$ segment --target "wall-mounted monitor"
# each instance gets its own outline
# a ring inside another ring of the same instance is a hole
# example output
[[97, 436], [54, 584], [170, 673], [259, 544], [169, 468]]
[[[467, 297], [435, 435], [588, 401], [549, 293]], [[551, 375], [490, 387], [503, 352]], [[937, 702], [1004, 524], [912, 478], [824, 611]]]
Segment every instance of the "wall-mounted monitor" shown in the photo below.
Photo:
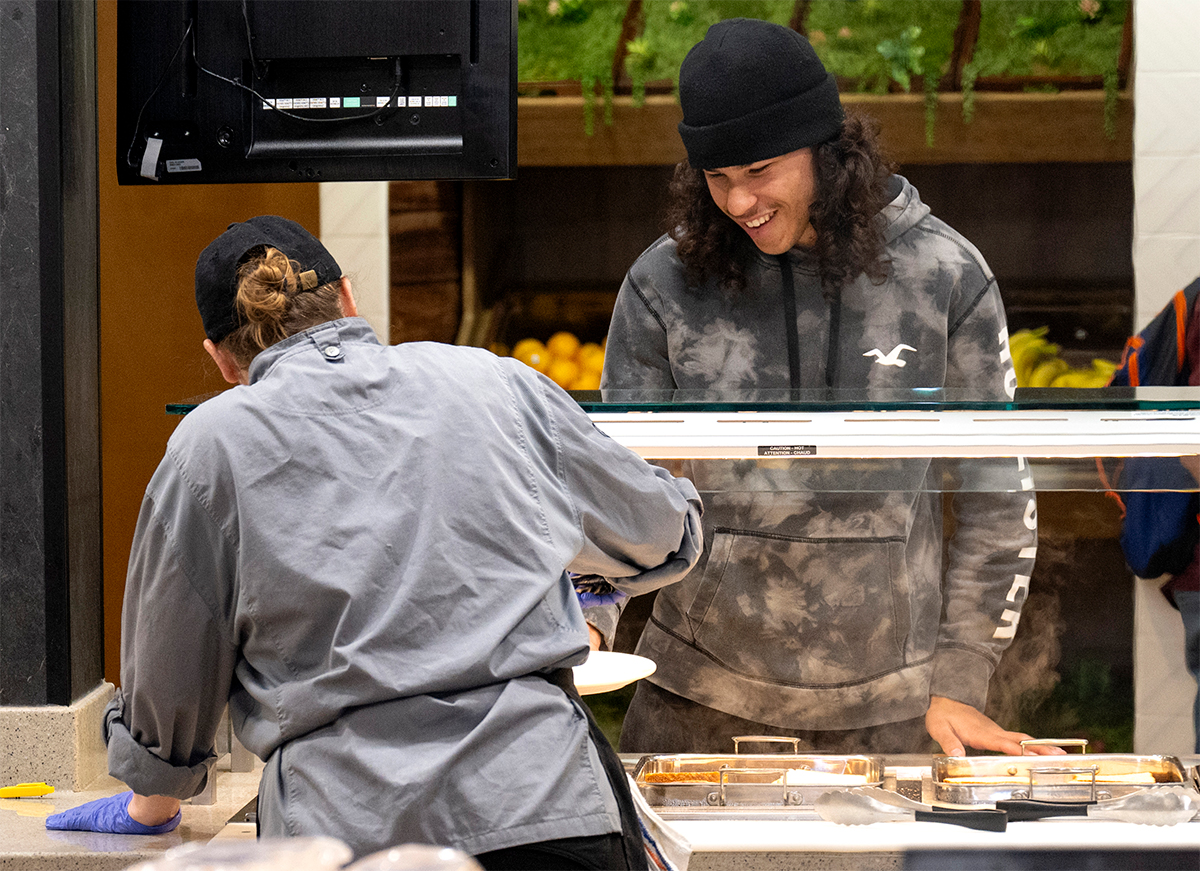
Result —
[[119, 0], [117, 60], [117, 165], [120, 184], [166, 184], [413, 179], [512, 178], [516, 170], [516, 0]]

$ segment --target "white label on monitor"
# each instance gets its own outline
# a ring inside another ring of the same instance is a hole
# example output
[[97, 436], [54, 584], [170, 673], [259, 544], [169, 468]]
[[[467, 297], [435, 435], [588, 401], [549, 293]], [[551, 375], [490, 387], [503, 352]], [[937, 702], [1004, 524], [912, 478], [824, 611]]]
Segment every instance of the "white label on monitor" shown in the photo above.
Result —
[[160, 152], [161, 152], [162, 140], [156, 137], [148, 137], [140, 171], [140, 174], [144, 177], [157, 180], [157, 163]]
[[176, 172], [189, 172], [202, 171], [200, 160], [192, 158], [193, 159], [184, 159], [166, 160], [166, 166], [167, 172], [171, 173]]
[[376, 107], [385, 107], [389, 104], [391, 97], [377, 96], [376, 99]]
[[341, 97], [330, 97], [328, 103], [329, 101], [329, 107], [334, 109], [341, 108]]

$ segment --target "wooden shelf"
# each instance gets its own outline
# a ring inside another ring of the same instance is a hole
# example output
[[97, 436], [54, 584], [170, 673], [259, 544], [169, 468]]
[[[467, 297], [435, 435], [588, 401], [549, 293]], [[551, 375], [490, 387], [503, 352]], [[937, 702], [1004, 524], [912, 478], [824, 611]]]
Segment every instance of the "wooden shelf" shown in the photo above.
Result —
[[[880, 122], [887, 151], [898, 164], [1082, 162], [1119, 162], [1132, 160], [1133, 94], [1124, 90], [1118, 97], [1114, 139], [1104, 136], [1104, 92], [1081, 89], [1054, 94], [1036, 93], [976, 92], [973, 122], [963, 123], [961, 93], [939, 93], [933, 147], [926, 146], [924, 96], [919, 94], [882, 95], [842, 94], [844, 106], [873, 115]], [[641, 107], [635, 107], [630, 97], [614, 97], [612, 126], [604, 125], [602, 103], [596, 101], [594, 135], [586, 136], [582, 96], [523, 97], [518, 99], [518, 167], [672, 165], [685, 156], [676, 128], [683, 113], [672, 95], [651, 95]]]

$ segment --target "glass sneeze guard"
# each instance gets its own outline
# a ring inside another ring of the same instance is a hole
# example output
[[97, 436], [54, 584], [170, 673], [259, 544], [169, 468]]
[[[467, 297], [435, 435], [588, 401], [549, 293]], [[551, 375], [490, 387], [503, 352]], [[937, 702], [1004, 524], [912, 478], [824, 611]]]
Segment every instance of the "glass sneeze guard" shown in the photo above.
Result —
[[[987, 401], [964, 392], [940, 389], [891, 391], [853, 389], [832, 391], [752, 390], [748, 391], [576, 391], [571, 394], [602, 431], [647, 459], [658, 461], [715, 460], [753, 460], [764, 466], [821, 466], [824, 460], [837, 461], [838, 475], [824, 476], [825, 486], [842, 491], [902, 487], [903, 473], [889, 485], [886, 459], [1024, 457], [1032, 467], [1038, 490], [1113, 490], [1122, 459], [1133, 456], [1194, 458], [1200, 454], [1200, 387], [1084, 388], [1018, 388], [1012, 400]], [[168, 404], [167, 414], [183, 415], [216, 393]], [[872, 474], [846, 474], [856, 462]], [[961, 489], [963, 482], [947, 482], [946, 489]], [[769, 487], [792, 489], [776, 479]]]
[[644, 457], [654, 459], [821, 457], [994, 457], [1011, 456], [1076, 458], [1142, 456], [1176, 456], [1200, 453], [1200, 388], [1102, 388], [1098, 389], [1017, 389], [1015, 399], [989, 402], [943, 390], [892, 392], [868, 391], [754, 391], [724, 394], [689, 391], [594, 391], [573, 394], [600, 429]]

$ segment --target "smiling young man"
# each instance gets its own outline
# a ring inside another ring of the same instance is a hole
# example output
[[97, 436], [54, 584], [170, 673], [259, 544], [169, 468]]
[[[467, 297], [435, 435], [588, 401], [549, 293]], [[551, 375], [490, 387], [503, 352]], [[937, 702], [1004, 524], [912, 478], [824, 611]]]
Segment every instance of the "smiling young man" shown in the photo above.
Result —
[[[706, 552], [684, 582], [660, 592], [636, 650], [658, 663], [655, 676], [640, 682], [624, 723], [620, 747], [627, 752], [730, 752], [733, 735], [796, 736], [803, 748], [820, 752], [925, 752], [931, 739], [952, 756], [970, 747], [1018, 754], [1027, 735], [1002, 728], [983, 713], [989, 678], [1016, 629], [1036, 551], [1036, 512], [1028, 469], [1016, 458], [950, 463], [917, 459], [846, 463], [815, 458], [792, 462], [708, 461], [695, 464], [696, 484], [706, 495]], [[1015, 386], [1000, 295], [990, 270], [973, 244], [930, 214], [915, 189], [882, 159], [873, 123], [843, 112], [836, 84], [803, 35], [787, 28], [750, 18], [717, 22], [680, 67], [681, 137], [688, 153], [672, 180], [671, 230], [638, 257], [621, 286], [610, 326], [602, 384], [612, 398], [618, 390], [715, 390], [730, 399], [777, 387], [836, 399], [840, 389], [874, 399], [902, 398], [915, 388], [962, 388], [974, 399], [1006, 399]], [[954, 497], [955, 531], [943, 558], [942, 472], [962, 483]], [[589, 622], [611, 643], [620, 606], [588, 609]]]

